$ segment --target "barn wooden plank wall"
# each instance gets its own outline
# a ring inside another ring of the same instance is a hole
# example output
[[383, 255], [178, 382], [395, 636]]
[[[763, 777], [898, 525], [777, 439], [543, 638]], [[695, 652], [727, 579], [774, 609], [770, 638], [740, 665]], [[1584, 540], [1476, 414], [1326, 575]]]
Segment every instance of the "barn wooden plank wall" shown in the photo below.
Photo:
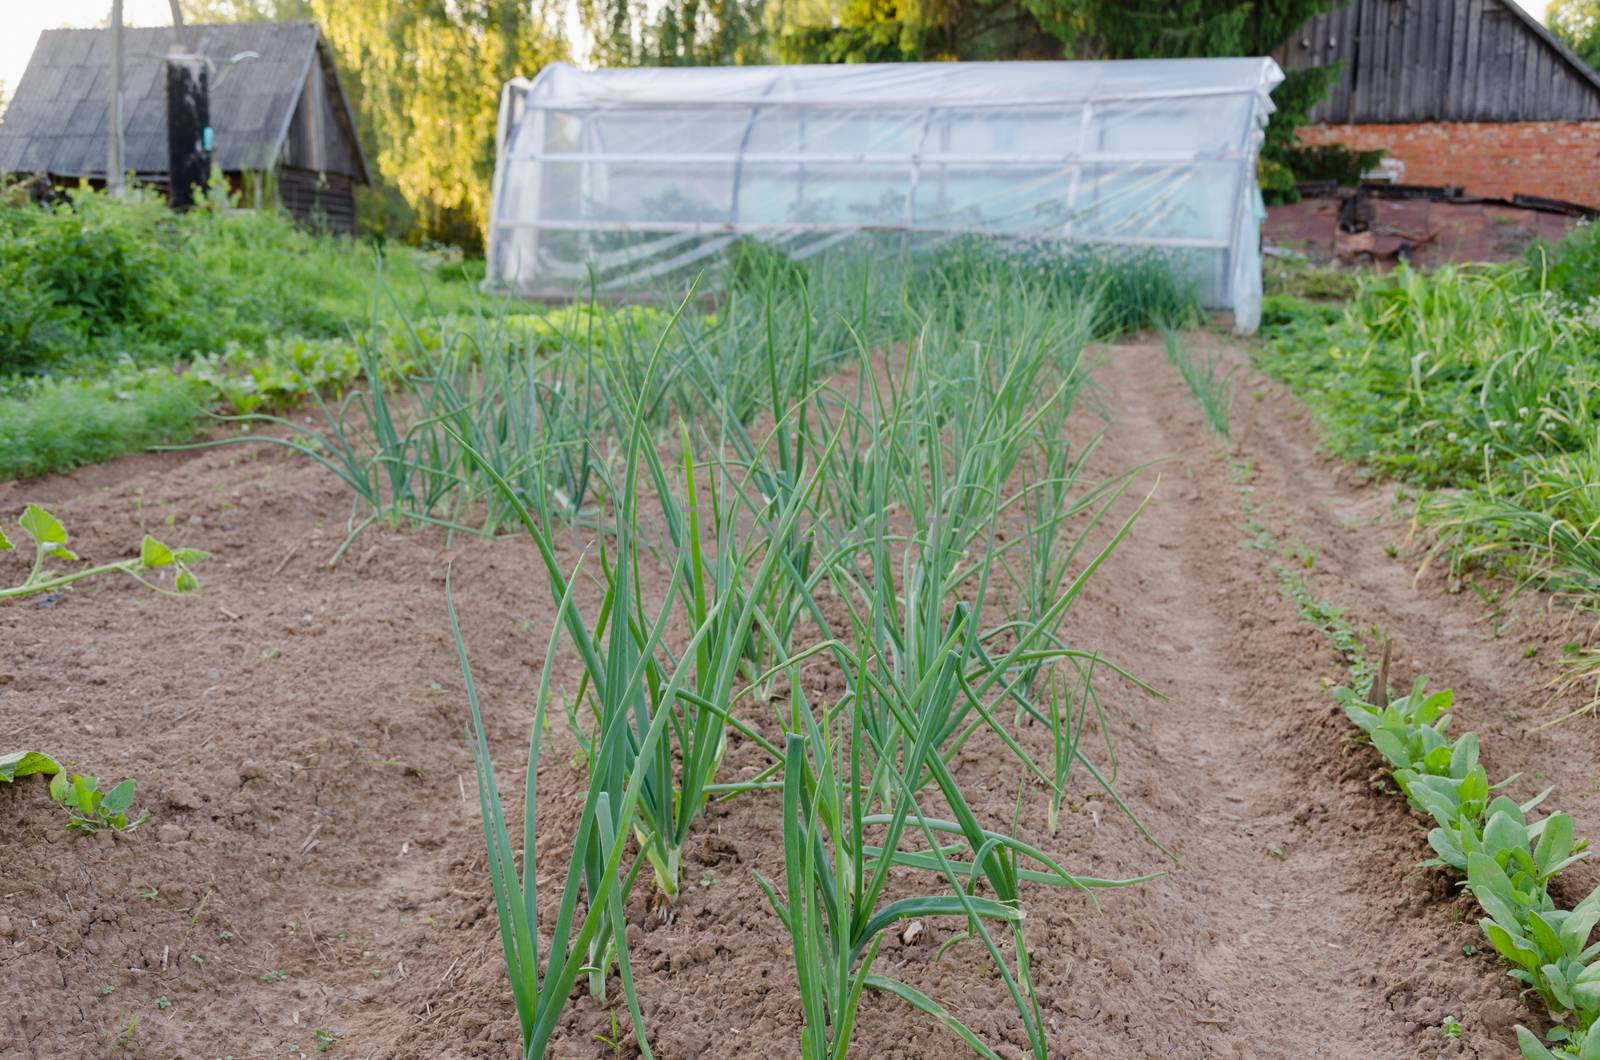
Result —
[[363, 172], [363, 165], [356, 153], [356, 134], [348, 120], [348, 110], [339, 105], [334, 73], [330, 59], [319, 48], [316, 60], [309, 65], [303, 87], [285, 137], [279, 162], [285, 166], [318, 172], [329, 172], [349, 175]]
[[1358, 0], [1346, 8], [1314, 17], [1280, 48], [1275, 57], [1287, 70], [1342, 62], [1342, 73], [1327, 98], [1311, 114], [1313, 122], [1548, 121], [1600, 119], [1600, 82], [1541, 28], [1500, 0]]

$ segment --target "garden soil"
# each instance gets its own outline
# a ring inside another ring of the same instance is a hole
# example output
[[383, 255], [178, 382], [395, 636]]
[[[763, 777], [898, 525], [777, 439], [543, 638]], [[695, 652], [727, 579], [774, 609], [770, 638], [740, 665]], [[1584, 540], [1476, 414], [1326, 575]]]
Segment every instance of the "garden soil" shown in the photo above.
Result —
[[[39, 500], [67, 522], [79, 552], [96, 561], [126, 555], [143, 532], [212, 551], [198, 596], [174, 598], [108, 579], [0, 607], [0, 748], [45, 750], [109, 781], [134, 776], [151, 821], [132, 834], [71, 835], [38, 777], [0, 787], [0, 1057], [280, 1057], [299, 1053], [370, 1058], [517, 1057], [518, 1037], [485, 870], [462, 683], [444, 609], [447, 575], [455, 592], [510, 812], [514, 813], [554, 606], [527, 541], [447, 538], [442, 531], [367, 530], [333, 569], [349, 499], [325, 471], [280, 451], [228, 448], [140, 456], [0, 491], [0, 511]], [[1559, 710], [1543, 687], [1572, 630], [1531, 597], [1495, 606], [1420, 563], [1392, 487], [1365, 483], [1318, 455], [1304, 409], [1226, 340], [1196, 333], [1189, 343], [1237, 367], [1231, 459], [1155, 343], [1106, 346], [1071, 428], [1089, 438], [1101, 405], [1113, 421], [1091, 467], [1100, 476], [1147, 464], [1112, 516], [1123, 519], [1151, 495], [1130, 534], [1072, 607], [1068, 641], [1129, 667], [1167, 697], [1106, 681], [1107, 732], [1089, 736], [1132, 810], [1174, 858], [1149, 843], [1079, 769], [1055, 837], [1046, 835], [1044, 789], [1023, 787], [1020, 826], [1076, 872], [1105, 877], [1165, 872], [1142, 886], [1085, 894], [1038, 885], [1025, 893], [1031, 961], [1053, 1053], [1076, 1057], [1512, 1057], [1512, 1024], [1538, 1022], [1479, 937], [1473, 905], [1444, 874], [1422, 867], [1424, 835], [1327, 693], [1343, 666], [1281, 591], [1283, 544], [1314, 591], [1393, 639], [1398, 682], [1423, 669], [1458, 693], [1458, 726], [1480, 731], [1491, 775], [1520, 771], [1519, 796], [1556, 785], [1550, 805], [1572, 810], [1581, 834], [1600, 825], [1594, 724], [1585, 718], [1536, 734], [1531, 723]], [[663, 918], [640, 887], [628, 908], [630, 950], [656, 1057], [798, 1057], [799, 1008], [786, 936], [754, 880], [783, 875], [774, 793], [716, 803], [691, 836], [682, 898]], [[882, 950], [877, 967], [928, 992], [1009, 1058], [1027, 1045], [1001, 980], [971, 941], [939, 949], [961, 925], [934, 920]], [[583, 788], [576, 747], [558, 708], [540, 765], [542, 899], [553, 902]], [[958, 1057], [967, 1051], [949, 1032], [894, 999], [867, 995], [854, 1054], [874, 1058]], [[556, 1057], [638, 1056], [614, 979], [605, 1005], [576, 990], [551, 1050]], [[956, 767], [988, 825], [1005, 830], [1018, 803], [1018, 768], [996, 742], [971, 742]], [[724, 773], [751, 777], [765, 764], [756, 744], [734, 739]], [[824, 703], [843, 688], [836, 674], [806, 671], [807, 694]], [[1579, 898], [1598, 878], [1585, 866], [1568, 872], [1563, 897]], [[551, 686], [575, 689], [576, 661], [561, 654]], [[19, 581], [25, 562], [0, 560], [0, 581]], [[592, 614], [599, 592], [585, 582], [578, 604]], [[562, 542], [569, 568], [585, 542]], [[1042, 755], [1048, 734], [1023, 730]]]

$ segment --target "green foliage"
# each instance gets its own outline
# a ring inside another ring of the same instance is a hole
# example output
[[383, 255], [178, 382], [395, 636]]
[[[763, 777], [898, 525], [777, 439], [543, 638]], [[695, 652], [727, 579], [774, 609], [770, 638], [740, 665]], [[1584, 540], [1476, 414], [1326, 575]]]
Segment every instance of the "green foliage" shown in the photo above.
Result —
[[[208, 553], [192, 548], [170, 548], [148, 535], [144, 537], [138, 558], [102, 564], [66, 573], [58, 573], [45, 566], [49, 559], [76, 562], [81, 558], [68, 548], [69, 534], [60, 520], [38, 505], [29, 503], [18, 520], [18, 525], [35, 544], [32, 568], [24, 581], [10, 588], [0, 587], [0, 600], [48, 592], [100, 574], [120, 572], [157, 591], [168, 592], [148, 579], [152, 573], [169, 567], [173, 574], [173, 592], [184, 593], [198, 588], [198, 580], [192, 571], [193, 565], [209, 557]], [[0, 553], [16, 546], [0, 531]]]
[[25, 479], [101, 461], [155, 445], [186, 440], [195, 434], [202, 407], [194, 384], [163, 369], [140, 370], [124, 363], [97, 377], [42, 381], [12, 396], [0, 397], [0, 479]]
[[437, 312], [472, 311], [482, 305], [461, 265], [432, 254], [392, 247], [379, 254], [349, 242], [307, 233], [275, 213], [230, 212], [219, 206], [173, 215], [157, 197], [136, 193], [123, 200], [82, 190], [72, 192], [72, 204], [48, 210], [29, 205], [0, 206], [0, 279], [8, 294], [0, 303], [0, 373], [37, 373], [49, 369], [90, 368], [124, 353], [142, 364], [173, 362], [220, 351], [230, 342], [256, 349], [285, 335], [336, 337], [370, 313], [373, 267], [380, 258], [387, 282], [402, 304], [412, 308], [425, 304]]
[[1529, 454], [1576, 451], [1586, 446], [1596, 420], [1594, 350], [1600, 347], [1600, 321], [1542, 291], [1527, 266], [1445, 266], [1428, 276], [1405, 268], [1387, 277], [1367, 277], [1345, 314], [1330, 324], [1331, 312], [1276, 302], [1263, 309], [1271, 339], [1258, 355], [1259, 366], [1290, 385], [1309, 404], [1323, 427], [1323, 440], [1335, 455], [1365, 463], [1380, 473], [1426, 487], [1470, 486], [1483, 474], [1487, 460], [1504, 477], [1519, 475]]
[[1546, 22], [1556, 35], [1593, 69], [1600, 71], [1600, 0], [1552, 0], [1546, 11]]
[[[0, 346], [0, 479], [28, 478], [194, 437], [206, 408], [224, 403], [237, 411], [285, 409], [315, 389], [337, 396], [353, 382], [360, 367], [349, 332], [362, 326], [394, 348], [412, 341], [393, 319], [423, 307], [445, 319], [474, 316], [488, 304], [475, 290], [482, 263], [464, 263], [457, 256], [390, 246], [377, 252], [299, 230], [279, 216], [197, 210], [181, 216], [138, 194], [123, 202], [80, 191], [71, 210], [0, 206]], [[73, 252], [74, 241], [117, 249], [115, 253]], [[387, 296], [375, 300], [375, 266]], [[39, 263], [59, 259], [66, 263], [47, 268]]]
[[130, 832], [146, 822], [152, 814], [147, 810], [130, 822], [128, 813], [136, 796], [135, 781], [126, 778], [108, 791], [102, 792], [96, 777], [62, 771], [56, 773], [50, 784], [50, 796], [68, 815], [68, 829], [92, 834], [102, 829]]
[[1528, 250], [1527, 258], [1530, 268], [1543, 272], [1546, 285], [1565, 301], [1578, 306], [1595, 306], [1600, 296], [1600, 226], [1589, 220], [1581, 221], [1553, 247], [1538, 242]]
[[1315, 265], [1306, 260], [1269, 257], [1264, 262], [1264, 280], [1265, 296], [1262, 309], [1262, 324], [1268, 331], [1275, 331], [1292, 323], [1302, 314], [1315, 314], [1323, 326], [1339, 322], [1343, 308], [1326, 305], [1310, 306], [1299, 300], [1306, 299], [1318, 302], [1343, 301], [1355, 296], [1360, 290], [1360, 272], [1334, 265]]
[[342, 83], [354, 94], [361, 134], [371, 162], [414, 211], [425, 235], [474, 248], [481, 246], [488, 219], [488, 199], [495, 156], [495, 130], [502, 84], [567, 55], [552, 6], [500, 0], [448, 4], [415, 0], [376, 0], [355, 4], [331, 0], [310, 0], [310, 9], [328, 37], [341, 68], [351, 74]]
[[63, 767], [50, 755], [40, 752], [19, 751], [0, 755], [0, 780], [9, 783], [18, 778], [36, 774], [50, 775], [60, 773]]
[[1315, 181], [1332, 181], [1341, 186], [1359, 185], [1364, 173], [1376, 167], [1386, 152], [1382, 149], [1358, 151], [1335, 143], [1318, 145], [1291, 145], [1284, 148], [1278, 156], [1282, 163], [1292, 170], [1297, 180], [1304, 182]]

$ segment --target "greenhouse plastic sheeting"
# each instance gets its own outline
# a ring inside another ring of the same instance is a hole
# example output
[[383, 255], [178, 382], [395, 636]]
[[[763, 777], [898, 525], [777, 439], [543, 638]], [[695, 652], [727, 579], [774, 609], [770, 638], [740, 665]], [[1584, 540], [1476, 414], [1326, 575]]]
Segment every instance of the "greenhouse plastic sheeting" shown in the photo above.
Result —
[[1261, 310], [1260, 199], [1254, 169], [1280, 68], [1269, 58], [1082, 62], [948, 63], [584, 70], [560, 63], [506, 85], [501, 102], [491, 214], [488, 285], [532, 297], [570, 295], [594, 282], [610, 293], [644, 292], [702, 266], [742, 236], [772, 243], [798, 259], [867, 233], [899, 233], [899, 246], [920, 248], [965, 235], [1164, 251], [1191, 274], [1207, 304], [1233, 311], [1238, 330], [1254, 331]]

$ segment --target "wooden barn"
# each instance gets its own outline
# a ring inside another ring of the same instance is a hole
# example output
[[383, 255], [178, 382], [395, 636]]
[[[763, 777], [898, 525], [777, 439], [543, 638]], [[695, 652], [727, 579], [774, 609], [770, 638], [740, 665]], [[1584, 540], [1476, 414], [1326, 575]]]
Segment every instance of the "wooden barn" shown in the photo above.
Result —
[[[208, 59], [213, 161], [250, 206], [276, 204], [301, 221], [352, 234], [355, 230], [355, 186], [370, 183], [352, 109], [341, 85], [329, 47], [315, 23], [258, 23], [129, 29], [124, 31], [124, 130], [126, 167], [141, 182], [166, 187], [168, 157], [162, 60], [175, 42]], [[105, 182], [113, 36], [109, 29], [63, 29], [43, 32], [0, 124], [0, 172], [22, 177], [44, 171], [57, 183]]]
[[1503, 197], [1532, 195], [1600, 206], [1600, 76], [1512, 0], [1357, 0], [1346, 7], [1312, 18], [1273, 55], [1285, 69], [1340, 64], [1340, 72], [1330, 94], [1311, 114], [1311, 125], [1301, 130], [1302, 143], [1341, 143], [1356, 149], [1383, 148], [1402, 165], [1406, 183], [1461, 187], [1473, 194]]

